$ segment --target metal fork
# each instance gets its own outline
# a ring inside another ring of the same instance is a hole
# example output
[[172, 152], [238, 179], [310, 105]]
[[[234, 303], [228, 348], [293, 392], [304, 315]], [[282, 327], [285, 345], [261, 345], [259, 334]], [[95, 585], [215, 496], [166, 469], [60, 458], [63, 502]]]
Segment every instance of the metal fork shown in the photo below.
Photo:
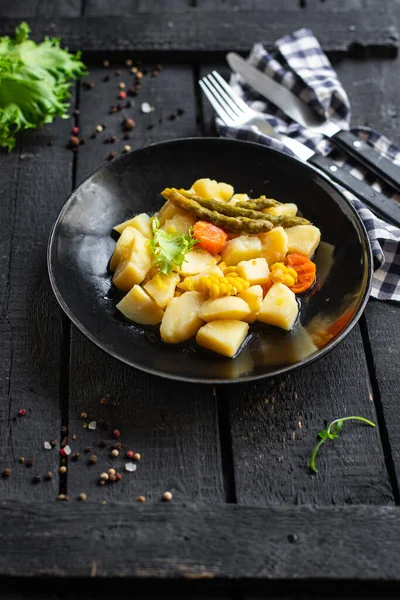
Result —
[[306, 161], [314, 153], [311, 151], [305, 157], [305, 146], [299, 142], [285, 135], [277, 133], [269, 124], [260, 117], [258, 113], [249, 107], [238, 95], [224, 79], [215, 70], [211, 73], [199, 80], [199, 85], [220, 118], [227, 126], [240, 127], [246, 125], [255, 125], [262, 132], [269, 136], [279, 140], [294, 152], [295, 155]]

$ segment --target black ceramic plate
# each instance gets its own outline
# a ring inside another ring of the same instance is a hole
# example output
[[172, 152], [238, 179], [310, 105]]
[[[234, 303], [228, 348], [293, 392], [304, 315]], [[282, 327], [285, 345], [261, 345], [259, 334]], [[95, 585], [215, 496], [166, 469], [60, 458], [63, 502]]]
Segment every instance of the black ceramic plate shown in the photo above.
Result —
[[[254, 143], [212, 138], [192, 138], [155, 144], [127, 154], [102, 167], [86, 179], [73, 193], [60, 213], [50, 237], [48, 253], [48, 263], [51, 282], [59, 303], [75, 325], [92, 341], [111, 355], [132, 366], [156, 375], [193, 382], [224, 383], [251, 380], [278, 374], [309, 363], [325, 354], [340, 342], [356, 323], [368, 299], [371, 280], [371, 254], [365, 231], [356, 213], [339, 191], [314, 168], [281, 153]], [[323, 283], [321, 289], [302, 298], [301, 317], [293, 332], [287, 332], [259, 324], [251, 326], [251, 336], [241, 353], [234, 360], [203, 350], [192, 342], [177, 346], [167, 345], [161, 341], [157, 327], [147, 328], [125, 322], [115, 307], [119, 295], [112, 285], [107, 266], [115, 244], [111, 233], [114, 225], [138, 213], [156, 211], [163, 202], [160, 192], [164, 187], [187, 188], [201, 176], [231, 183], [237, 192], [246, 192], [253, 196], [264, 194], [284, 202], [295, 202], [303, 214], [322, 230], [322, 242], [316, 255], [317, 272]]]

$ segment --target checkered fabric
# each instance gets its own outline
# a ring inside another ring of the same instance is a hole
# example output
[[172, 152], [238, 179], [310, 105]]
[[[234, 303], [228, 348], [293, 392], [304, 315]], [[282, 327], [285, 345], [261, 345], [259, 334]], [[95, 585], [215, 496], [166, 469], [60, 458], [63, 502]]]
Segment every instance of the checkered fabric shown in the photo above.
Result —
[[[252, 65], [289, 89], [322, 116], [336, 122], [343, 129], [349, 129], [351, 112], [349, 100], [332, 66], [312, 32], [307, 29], [301, 29], [278, 40], [274, 54], [268, 53], [261, 44], [255, 44], [247, 60]], [[371, 295], [376, 299], [400, 301], [400, 230], [378, 218], [361, 202], [348, 192], [341, 189], [357, 211], [367, 230], [374, 258], [374, 272]], [[374, 175], [361, 168], [351, 159], [339, 153], [323, 136], [312, 133], [291, 120], [281, 111], [247, 85], [239, 75], [233, 73], [230, 83], [233, 88], [252, 109], [257, 111], [275, 130], [296, 139], [317, 152], [328, 155], [354, 176], [365, 180], [375, 189], [393, 197], [393, 201], [400, 201], [400, 196], [396, 195], [377, 180]], [[264, 134], [255, 126], [236, 128], [226, 126], [217, 118], [217, 127], [221, 136], [257, 142], [293, 155], [292, 151], [285, 147], [283, 143]], [[351, 127], [351, 131], [395, 163], [400, 165], [400, 149], [389, 140], [368, 127]]]

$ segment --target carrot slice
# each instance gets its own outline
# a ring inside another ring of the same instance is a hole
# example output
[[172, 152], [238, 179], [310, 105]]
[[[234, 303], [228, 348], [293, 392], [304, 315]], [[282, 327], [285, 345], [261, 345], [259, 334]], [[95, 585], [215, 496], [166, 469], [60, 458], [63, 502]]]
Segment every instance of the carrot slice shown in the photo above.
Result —
[[285, 264], [292, 268], [297, 272], [298, 276], [296, 283], [290, 289], [297, 294], [302, 293], [309, 289], [314, 284], [316, 273], [316, 265], [307, 257], [299, 253], [287, 254]]
[[224, 249], [227, 239], [227, 233], [219, 227], [211, 223], [204, 221], [197, 221], [193, 228], [193, 237], [198, 240], [198, 245], [212, 254], [218, 254]]
[[263, 295], [264, 297], [272, 286], [273, 285], [273, 281], [270, 279], [268, 279], [263, 285], [262, 283]]

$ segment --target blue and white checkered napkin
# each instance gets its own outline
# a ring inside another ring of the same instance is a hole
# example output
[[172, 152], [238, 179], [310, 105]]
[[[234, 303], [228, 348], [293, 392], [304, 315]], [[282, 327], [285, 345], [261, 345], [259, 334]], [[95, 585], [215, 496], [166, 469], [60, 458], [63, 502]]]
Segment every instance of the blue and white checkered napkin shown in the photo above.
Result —
[[[349, 100], [332, 66], [311, 31], [307, 29], [301, 29], [276, 41], [276, 51], [273, 55], [267, 52], [261, 44], [255, 44], [248, 58], [249, 63], [291, 90], [318, 113], [336, 122], [343, 129], [349, 129], [351, 113]], [[345, 192], [347, 197], [356, 209], [368, 232], [374, 257], [375, 269], [372, 285], [372, 296], [381, 300], [393, 300], [400, 301], [400, 229], [396, 228], [373, 215], [369, 209], [349, 192]], [[291, 120], [282, 112], [246, 84], [240, 76], [232, 74], [230, 84], [251, 108], [260, 112], [265, 120], [276, 130], [298, 140], [314, 150], [326, 155], [331, 153], [337, 164], [343, 167], [356, 177], [366, 180], [374, 188], [393, 197], [395, 201], [400, 201], [400, 196], [395, 196], [370, 174], [355, 165], [352, 160], [337, 153], [323, 137], [310, 132]], [[255, 126], [236, 128], [224, 126], [217, 118], [217, 126], [221, 136], [253, 141], [278, 149], [292, 155], [292, 151], [287, 148], [279, 141], [264, 134]], [[369, 143], [377, 150], [400, 166], [400, 149], [383, 136], [367, 127], [351, 127], [352, 132]]]

